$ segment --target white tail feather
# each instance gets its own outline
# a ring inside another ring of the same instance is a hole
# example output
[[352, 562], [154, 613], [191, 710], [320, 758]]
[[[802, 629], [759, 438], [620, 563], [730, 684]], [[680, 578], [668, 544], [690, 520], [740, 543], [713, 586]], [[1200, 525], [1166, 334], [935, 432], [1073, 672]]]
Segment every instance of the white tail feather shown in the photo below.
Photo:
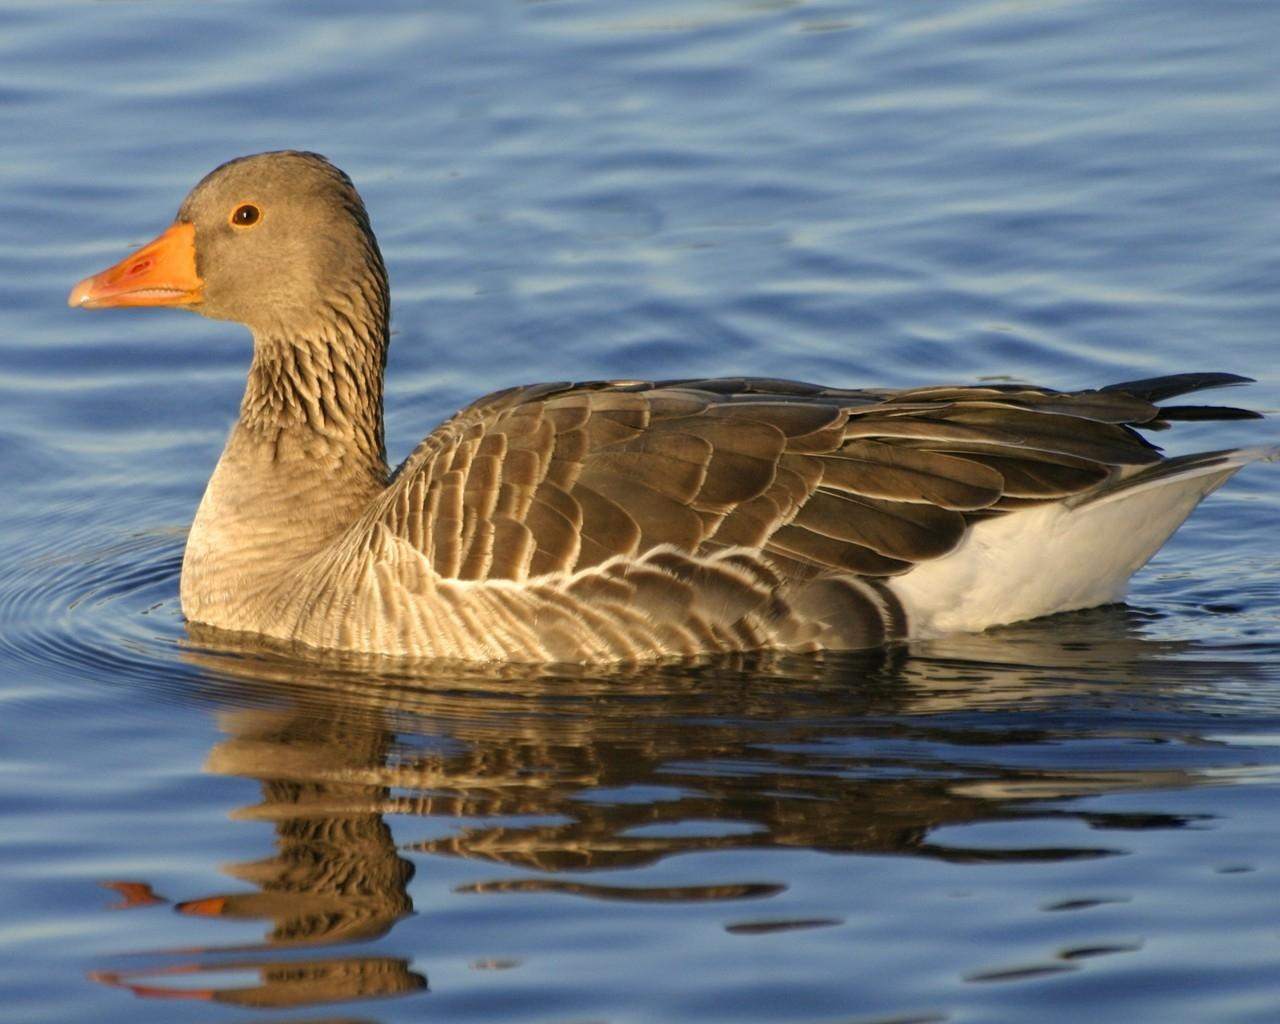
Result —
[[1280, 446], [1265, 446], [1187, 456], [1142, 469], [1074, 500], [1051, 503], [978, 523], [955, 551], [888, 582], [907, 610], [911, 637], [978, 631], [1001, 624], [1123, 600], [1130, 577], [1154, 555], [1202, 499], [1250, 462], [1280, 459]]

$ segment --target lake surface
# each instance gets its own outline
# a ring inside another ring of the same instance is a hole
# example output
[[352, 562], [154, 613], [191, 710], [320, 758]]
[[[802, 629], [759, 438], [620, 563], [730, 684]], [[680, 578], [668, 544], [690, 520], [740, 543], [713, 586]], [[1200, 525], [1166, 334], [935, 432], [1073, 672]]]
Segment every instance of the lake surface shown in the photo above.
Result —
[[[0, 7], [0, 937], [0, 1019], [17, 1022], [792, 1021], [810, 1024], [1280, 1020], [1280, 470], [1258, 466], [1215, 494], [1136, 581], [1128, 604], [890, 652], [838, 657], [758, 659], [627, 672], [444, 672], [417, 678], [378, 664], [300, 663], [266, 650], [213, 654], [182, 622], [176, 593], [184, 534], [236, 411], [250, 344], [241, 328], [170, 311], [73, 312], [63, 305], [70, 284], [159, 233], [195, 180], [228, 157], [281, 146], [320, 150], [349, 172], [364, 193], [393, 278], [395, 336], [389, 369], [388, 442], [393, 462], [466, 399], [522, 380], [749, 373], [853, 386], [1012, 378], [1071, 388], [1184, 370], [1230, 370], [1259, 378], [1227, 401], [1280, 410], [1280, 6], [1265, 2], [565, 2], [379, 3], [26, 3]], [[1184, 425], [1159, 439], [1176, 452], [1279, 439], [1276, 421]]]

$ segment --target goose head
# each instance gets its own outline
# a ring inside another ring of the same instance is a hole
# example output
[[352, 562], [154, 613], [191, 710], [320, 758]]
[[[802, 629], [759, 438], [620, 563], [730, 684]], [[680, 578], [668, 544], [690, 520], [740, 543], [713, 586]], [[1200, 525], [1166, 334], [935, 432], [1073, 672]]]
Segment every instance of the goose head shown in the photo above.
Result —
[[116, 264], [77, 283], [69, 295], [69, 305], [80, 308], [151, 306], [187, 308], [208, 317], [245, 323], [258, 338], [294, 338], [350, 332], [368, 336], [384, 335], [387, 317], [387, 283], [384, 265], [364, 205], [347, 175], [317, 154], [280, 150], [241, 158], [222, 164], [199, 182], [182, 203], [173, 224], [161, 235]]

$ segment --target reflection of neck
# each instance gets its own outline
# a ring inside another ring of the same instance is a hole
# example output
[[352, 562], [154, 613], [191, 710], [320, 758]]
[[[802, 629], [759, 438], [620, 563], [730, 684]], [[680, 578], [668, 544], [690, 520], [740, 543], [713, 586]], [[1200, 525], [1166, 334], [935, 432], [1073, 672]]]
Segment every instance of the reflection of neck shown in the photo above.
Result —
[[268, 859], [227, 867], [228, 873], [260, 886], [260, 892], [224, 897], [224, 915], [272, 918], [271, 944], [330, 943], [378, 937], [413, 908], [406, 889], [414, 866], [400, 854], [380, 811], [389, 796], [386, 787], [368, 779], [384, 774], [392, 735], [374, 722], [353, 724], [312, 714], [255, 710], [224, 713], [220, 723], [235, 735], [215, 747], [208, 764], [215, 772], [260, 778], [263, 800], [250, 814], [256, 819], [273, 821], [277, 836], [277, 853]]

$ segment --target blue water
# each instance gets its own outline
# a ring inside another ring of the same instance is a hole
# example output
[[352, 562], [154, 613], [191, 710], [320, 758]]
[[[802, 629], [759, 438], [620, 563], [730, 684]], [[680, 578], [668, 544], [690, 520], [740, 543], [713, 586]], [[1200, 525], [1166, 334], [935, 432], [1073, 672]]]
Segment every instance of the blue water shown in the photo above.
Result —
[[[787, 659], [620, 674], [453, 673], [429, 679], [262, 655], [210, 656], [181, 621], [176, 592], [184, 533], [236, 410], [250, 345], [240, 328], [167, 311], [71, 312], [69, 285], [161, 231], [192, 183], [227, 157], [281, 146], [320, 150], [349, 172], [367, 200], [394, 282], [387, 441], [394, 461], [457, 405], [489, 389], [539, 379], [751, 373], [858, 386], [1017, 377], [1066, 388], [1198, 368], [1258, 377], [1231, 402], [1280, 410], [1280, 62], [1280, 7], [1267, 2], [576, 2], [366, 3], [14, 3], [0, 9], [0, 954], [0, 1019], [26, 1022], [319, 1021], [741, 1022], [1274, 1021], [1280, 1011], [1280, 472], [1260, 466], [1215, 495], [1135, 582], [1129, 604], [881, 655]], [[1278, 440], [1277, 421], [1185, 425], [1159, 439], [1175, 451]]]

